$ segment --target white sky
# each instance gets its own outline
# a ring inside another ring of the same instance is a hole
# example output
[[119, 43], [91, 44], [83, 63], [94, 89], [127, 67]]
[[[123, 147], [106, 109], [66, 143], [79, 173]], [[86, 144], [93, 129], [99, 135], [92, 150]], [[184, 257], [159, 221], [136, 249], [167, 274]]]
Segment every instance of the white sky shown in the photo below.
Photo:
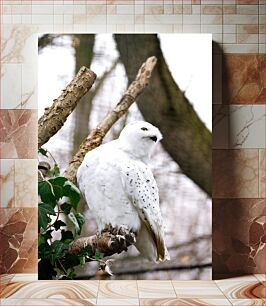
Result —
[[[211, 131], [212, 124], [212, 38], [211, 34], [160, 34], [161, 46], [167, 62], [174, 78], [181, 90], [185, 91], [187, 97], [202, 120]], [[74, 50], [70, 47], [56, 47], [52, 48], [47, 48], [39, 55], [39, 79], [38, 94], [39, 116], [42, 115], [44, 108], [52, 103], [53, 99], [57, 97], [66, 84], [73, 78], [74, 70]], [[98, 39], [105, 40], [105, 45], [108, 49], [111, 59], [117, 56], [111, 34], [100, 34]], [[101, 67], [100, 64], [94, 63], [94, 68], [99, 76], [102, 73], [105, 67]]]

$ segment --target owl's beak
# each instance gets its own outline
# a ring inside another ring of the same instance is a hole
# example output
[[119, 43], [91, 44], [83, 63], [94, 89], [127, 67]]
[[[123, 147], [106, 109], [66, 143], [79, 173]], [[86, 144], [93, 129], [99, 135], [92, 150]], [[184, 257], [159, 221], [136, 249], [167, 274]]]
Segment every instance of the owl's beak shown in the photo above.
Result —
[[157, 137], [156, 136], [152, 136], [149, 138], [155, 142], [157, 142]]

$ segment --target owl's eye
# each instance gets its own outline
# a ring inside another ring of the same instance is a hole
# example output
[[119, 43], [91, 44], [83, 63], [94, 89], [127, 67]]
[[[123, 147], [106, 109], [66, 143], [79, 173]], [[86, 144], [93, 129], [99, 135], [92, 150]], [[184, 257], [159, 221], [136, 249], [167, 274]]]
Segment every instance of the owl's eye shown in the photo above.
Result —
[[146, 127], [142, 127], [141, 130], [145, 131], [149, 131], [148, 130]]

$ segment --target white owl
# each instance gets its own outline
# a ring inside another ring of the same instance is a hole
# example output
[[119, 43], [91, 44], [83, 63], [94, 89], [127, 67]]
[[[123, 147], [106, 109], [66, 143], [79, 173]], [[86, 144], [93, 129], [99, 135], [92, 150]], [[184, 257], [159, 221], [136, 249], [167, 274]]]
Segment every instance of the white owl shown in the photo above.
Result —
[[105, 144], [87, 153], [77, 173], [77, 179], [79, 187], [96, 221], [99, 231], [105, 228], [106, 225], [110, 224], [114, 227], [125, 227], [137, 233], [135, 246], [138, 250], [145, 258], [158, 262], [170, 259], [165, 243], [163, 222], [159, 204], [159, 198], [157, 185], [150, 168], [147, 163], [152, 152], [155, 146], [162, 138], [160, 131], [148, 122], [138, 121], [129, 124], [123, 129], [118, 139]]

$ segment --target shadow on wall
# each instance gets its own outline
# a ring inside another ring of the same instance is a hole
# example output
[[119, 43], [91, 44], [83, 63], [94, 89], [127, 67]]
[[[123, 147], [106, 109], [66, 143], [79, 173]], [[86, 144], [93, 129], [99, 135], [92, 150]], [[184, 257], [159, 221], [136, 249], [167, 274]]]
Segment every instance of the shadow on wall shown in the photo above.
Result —
[[233, 127], [230, 132], [229, 118], [230, 114], [230, 104], [264, 103], [261, 93], [264, 92], [262, 74], [263, 68], [262, 55], [226, 55], [218, 44], [213, 41], [213, 189], [213, 211], [212, 218], [213, 226], [212, 251], [213, 269], [213, 279], [227, 278], [256, 273], [265, 273], [266, 235], [266, 212], [264, 190], [264, 179], [259, 182], [259, 167], [264, 171], [264, 149], [259, 159], [259, 149], [235, 149], [231, 142]]

